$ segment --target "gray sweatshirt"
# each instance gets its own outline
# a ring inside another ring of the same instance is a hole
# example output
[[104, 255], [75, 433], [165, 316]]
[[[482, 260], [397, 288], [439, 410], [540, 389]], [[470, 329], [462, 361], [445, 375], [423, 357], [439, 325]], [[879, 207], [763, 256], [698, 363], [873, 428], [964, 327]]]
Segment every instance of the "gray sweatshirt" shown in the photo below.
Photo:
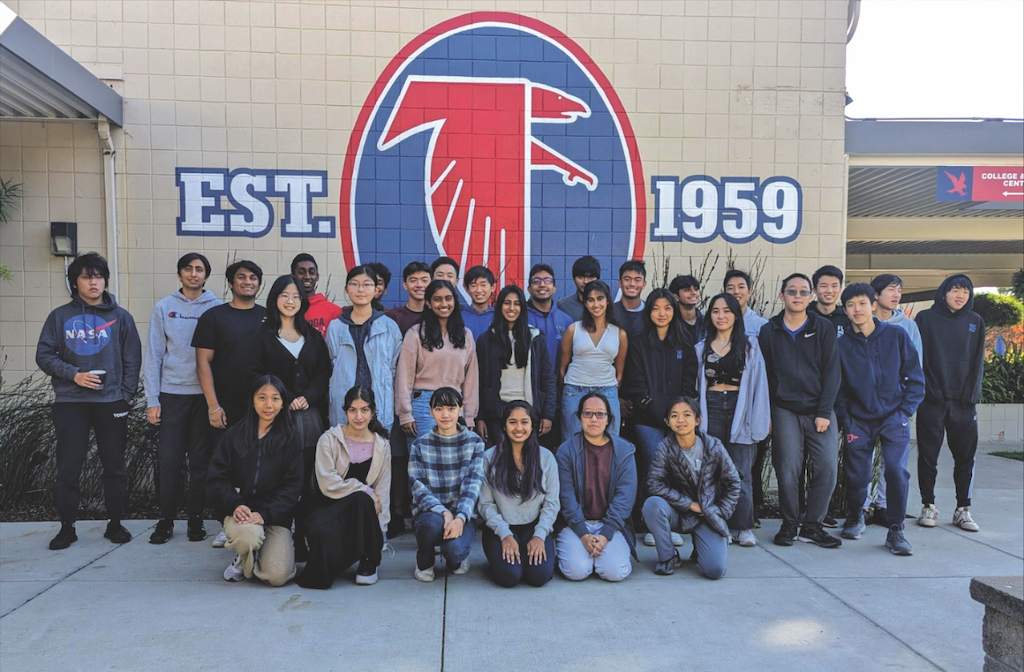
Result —
[[160, 406], [159, 396], [161, 392], [180, 395], [197, 395], [202, 393], [197, 374], [195, 349], [190, 345], [200, 316], [209, 309], [224, 303], [207, 289], [195, 300], [188, 299], [179, 289], [156, 303], [151, 315], [145, 359], [144, 380], [148, 407]]
[[494, 458], [495, 448], [491, 448], [484, 453], [484, 478], [481, 487], [477, 506], [480, 519], [501, 539], [511, 534], [510, 525], [522, 525], [538, 521], [534, 529], [534, 536], [544, 539], [552, 533], [553, 527], [560, 508], [559, 491], [560, 487], [557, 461], [549, 450], [542, 448], [540, 451], [543, 493], [536, 493], [528, 500], [524, 501], [518, 497], [509, 497], [493, 487], [488, 477], [489, 471], [488, 467]]
[[915, 321], [907, 317], [902, 310], [898, 309], [893, 312], [891, 317], [884, 322], [900, 326], [907, 332], [923, 366], [923, 355], [922, 340], [919, 328]]
[[[82, 402], [103, 403], [131, 400], [137, 390], [142, 357], [141, 343], [135, 323], [130, 313], [119, 306], [113, 296], [104, 291], [100, 305], [90, 307], [75, 294], [70, 302], [53, 310], [44, 323], [37, 346], [36, 363], [43, 372], [50, 376], [57, 402]], [[95, 370], [107, 371], [103, 390], [95, 390], [79, 386], [74, 381], [75, 374]]]

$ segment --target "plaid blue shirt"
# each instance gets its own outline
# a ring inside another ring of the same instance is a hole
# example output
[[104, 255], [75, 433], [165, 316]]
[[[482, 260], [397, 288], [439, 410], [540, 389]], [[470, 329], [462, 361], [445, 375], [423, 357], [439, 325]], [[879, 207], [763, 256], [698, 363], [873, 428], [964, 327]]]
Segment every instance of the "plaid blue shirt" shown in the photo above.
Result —
[[478, 435], [464, 428], [455, 436], [445, 437], [438, 434], [435, 428], [425, 435], [414, 440], [409, 448], [409, 474], [411, 481], [414, 515], [428, 511], [442, 515], [447, 510], [469, 522], [473, 516], [483, 479], [484, 466], [483, 462], [484, 442]]

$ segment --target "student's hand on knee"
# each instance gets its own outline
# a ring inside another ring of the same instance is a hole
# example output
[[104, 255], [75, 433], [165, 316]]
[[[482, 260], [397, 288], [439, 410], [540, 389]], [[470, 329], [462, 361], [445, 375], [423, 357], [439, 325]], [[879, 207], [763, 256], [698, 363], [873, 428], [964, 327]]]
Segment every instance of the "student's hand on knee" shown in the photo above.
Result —
[[547, 419], [543, 419], [540, 423], [539, 435], [544, 435], [550, 432], [552, 428], [552, 421]]
[[402, 424], [402, 429], [408, 436], [412, 437], [416, 437], [417, 433], [417, 428], [414, 420], [413, 422]]
[[462, 535], [464, 528], [464, 521], [460, 517], [455, 517], [445, 525], [444, 539], [457, 539]]
[[817, 433], [823, 433], [827, 430], [830, 425], [830, 420], [826, 418], [815, 418], [815, 425]]
[[252, 514], [251, 510], [244, 504], [239, 506], [233, 511], [232, 517], [236, 523], [241, 524], [248, 522]]
[[507, 563], [512, 565], [519, 564], [520, 560], [520, 555], [519, 546], [514, 536], [510, 534], [502, 539], [502, 557]]
[[264, 525], [265, 522], [261, 514], [257, 512], [253, 512], [246, 523], [249, 524], [260, 525]]
[[595, 535], [594, 546], [594, 551], [592, 554], [593, 557], [596, 557], [600, 555], [609, 542], [609, 540], [604, 536], [600, 534]]
[[546, 549], [544, 540], [539, 537], [535, 536], [530, 539], [527, 545], [527, 551], [528, 559], [531, 565], [539, 565], [546, 561]]
[[161, 406], [152, 406], [147, 408], [147, 420], [150, 424], [155, 425], [159, 425], [161, 418]]

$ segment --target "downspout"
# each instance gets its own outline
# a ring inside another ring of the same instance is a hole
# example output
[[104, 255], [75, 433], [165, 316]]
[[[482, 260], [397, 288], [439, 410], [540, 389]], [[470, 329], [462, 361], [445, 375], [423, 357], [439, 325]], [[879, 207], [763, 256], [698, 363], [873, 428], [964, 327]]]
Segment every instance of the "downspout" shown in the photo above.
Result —
[[118, 239], [116, 207], [115, 169], [115, 151], [111, 136], [109, 123], [102, 115], [97, 124], [97, 128], [100, 139], [105, 142], [107, 147], [103, 148], [104, 186], [107, 258], [111, 274], [110, 290], [113, 295], [120, 299], [119, 284]]

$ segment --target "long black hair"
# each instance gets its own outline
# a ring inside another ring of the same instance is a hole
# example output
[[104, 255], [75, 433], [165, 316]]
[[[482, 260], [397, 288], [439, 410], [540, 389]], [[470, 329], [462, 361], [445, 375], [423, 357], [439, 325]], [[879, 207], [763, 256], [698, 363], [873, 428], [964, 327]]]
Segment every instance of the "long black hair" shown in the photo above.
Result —
[[738, 358], [738, 369], [742, 372], [745, 368], [746, 355], [750, 342], [745, 332], [742, 311], [736, 298], [727, 293], [720, 293], [712, 298], [708, 304], [708, 310], [704, 317], [706, 337], [702, 357], [703, 363], [707, 368], [709, 355], [713, 352], [711, 341], [718, 335], [718, 330], [713, 321], [712, 314], [716, 301], [724, 300], [728, 309], [736, 317], [730, 339], [730, 350], [722, 359], [723, 361]]
[[605, 318], [608, 324], [619, 326], [614, 314], [612, 293], [608, 285], [600, 280], [595, 280], [586, 284], [582, 293], [584, 306], [583, 314], [581, 320], [583, 328], [588, 332], [593, 333], [596, 329], [596, 324], [593, 316], [586, 306], [586, 301], [591, 293], [596, 291], [605, 295], [607, 303]]
[[658, 331], [651, 318], [651, 314], [656, 300], [663, 299], [668, 300], [673, 312], [664, 343], [673, 349], [681, 349], [689, 345], [683, 325], [683, 320], [677, 300], [671, 291], [665, 288], [656, 288], [648, 295], [643, 313], [644, 325], [641, 337], [651, 344], [658, 342]]
[[359, 400], [366, 402], [371, 410], [372, 416], [367, 428], [372, 432], [380, 436], [386, 440], [390, 439], [390, 434], [386, 428], [381, 424], [377, 416], [377, 409], [375, 401], [375, 395], [370, 387], [362, 386], [358, 386], [351, 387], [344, 397], [343, 409], [347, 411], [351, 406], [354, 401]]
[[447, 289], [452, 293], [454, 305], [453, 310], [447, 320], [447, 332], [453, 346], [457, 349], [464, 349], [466, 345], [465, 327], [461, 312], [458, 293], [453, 285], [445, 279], [435, 279], [430, 282], [425, 291], [424, 299], [426, 305], [421, 318], [419, 330], [421, 344], [429, 351], [443, 348], [444, 344], [443, 334], [439, 319], [430, 307], [432, 297], [441, 289]]
[[[497, 340], [499, 345], [499, 355], [502, 369], [507, 368], [510, 360], [514, 353], [516, 368], [525, 368], [528, 360], [531, 337], [528, 314], [524, 291], [513, 283], [503, 288], [499, 292], [495, 306], [494, 315], [489, 330]], [[509, 337], [509, 329], [502, 311], [502, 306], [508, 296], [513, 294], [518, 298], [520, 303], [520, 313], [511, 330], [514, 341], [514, 349]]]
[[282, 381], [274, 375], [262, 375], [255, 380], [248, 399], [248, 407], [245, 417], [237, 427], [242, 439], [235, 444], [238, 454], [243, 456], [261, 441], [258, 434], [260, 417], [255, 408], [254, 397], [263, 386], [270, 385], [276, 389], [282, 400], [282, 409], [272, 422], [269, 432], [263, 437], [265, 454], [273, 455], [283, 450], [293, 441], [295, 430], [289, 407], [289, 396]]
[[282, 326], [281, 316], [277, 304], [279, 296], [290, 284], [294, 284], [301, 300], [299, 310], [294, 317], [294, 325], [297, 332], [306, 339], [310, 338], [315, 333], [320, 333], [307, 323], [305, 316], [309, 306], [309, 302], [302, 285], [293, 275], [282, 275], [275, 280], [268, 294], [266, 305], [267, 313], [263, 327], [276, 337]]
[[[546, 494], [543, 484], [543, 474], [541, 466], [540, 444], [537, 437], [538, 421], [532, 405], [524, 401], [518, 400], [507, 404], [501, 419], [501, 432], [491, 460], [486, 467], [486, 478], [492, 487], [508, 497], [519, 497], [527, 501], [536, 494]], [[506, 432], [507, 423], [512, 411], [518, 409], [524, 410], [532, 421], [533, 430], [524, 443], [522, 450], [523, 469], [521, 473], [516, 465], [511, 441]]]

